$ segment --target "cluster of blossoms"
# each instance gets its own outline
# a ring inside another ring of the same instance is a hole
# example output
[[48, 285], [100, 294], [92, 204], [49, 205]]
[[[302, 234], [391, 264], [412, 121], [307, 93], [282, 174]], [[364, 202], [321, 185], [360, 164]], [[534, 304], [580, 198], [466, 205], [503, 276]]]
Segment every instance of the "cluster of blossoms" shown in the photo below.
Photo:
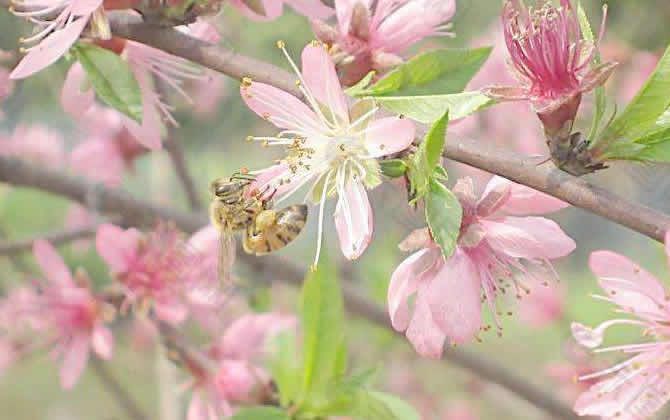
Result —
[[[529, 214], [546, 214], [565, 207], [566, 203], [495, 176], [489, 183], [479, 200], [475, 196], [472, 181], [468, 178], [460, 180], [453, 189], [464, 210], [457, 246], [452, 256], [445, 261], [439, 248], [433, 241], [427, 229], [416, 230], [399, 247], [407, 251], [418, 250], [400, 265], [393, 274], [388, 292], [388, 306], [393, 327], [399, 331], [406, 331], [407, 337], [420, 355], [435, 358], [440, 357], [447, 339], [454, 344], [467, 342], [477, 335], [482, 327], [481, 309], [482, 295], [495, 317], [497, 296], [509, 292], [520, 298], [531, 290], [523, 280], [540, 281], [533, 274], [537, 270], [553, 271], [550, 261], [567, 255], [575, 249], [575, 242], [564, 233], [556, 223], [546, 218], [525, 216]], [[409, 311], [408, 298], [416, 293], [413, 315]], [[527, 268], [522, 262], [534, 265], [534, 269]]]

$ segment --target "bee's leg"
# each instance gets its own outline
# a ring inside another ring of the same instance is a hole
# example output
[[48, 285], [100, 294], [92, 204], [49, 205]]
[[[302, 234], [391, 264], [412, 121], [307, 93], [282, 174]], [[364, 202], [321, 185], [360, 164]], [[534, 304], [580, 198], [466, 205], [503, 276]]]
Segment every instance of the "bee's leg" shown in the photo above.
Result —
[[263, 233], [256, 230], [256, 225], [252, 225], [248, 227], [244, 237], [243, 244], [243, 248], [248, 254], [263, 255], [269, 253], [272, 249], [271, 244]]

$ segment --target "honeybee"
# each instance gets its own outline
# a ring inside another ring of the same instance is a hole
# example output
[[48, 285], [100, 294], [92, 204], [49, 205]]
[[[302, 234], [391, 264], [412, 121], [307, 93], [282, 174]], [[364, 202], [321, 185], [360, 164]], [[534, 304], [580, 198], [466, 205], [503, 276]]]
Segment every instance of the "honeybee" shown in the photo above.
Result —
[[228, 178], [220, 178], [213, 181], [210, 187], [212, 198], [210, 206], [210, 218], [221, 234], [218, 264], [218, 278], [225, 284], [229, 284], [231, 279], [231, 272], [235, 254], [234, 233], [244, 232], [243, 248], [248, 254], [264, 255], [282, 248], [294, 240], [305, 226], [308, 210], [306, 205], [293, 205], [277, 210], [272, 209], [272, 193], [268, 198], [266, 192], [247, 191], [255, 178], [248, 174], [237, 173]]

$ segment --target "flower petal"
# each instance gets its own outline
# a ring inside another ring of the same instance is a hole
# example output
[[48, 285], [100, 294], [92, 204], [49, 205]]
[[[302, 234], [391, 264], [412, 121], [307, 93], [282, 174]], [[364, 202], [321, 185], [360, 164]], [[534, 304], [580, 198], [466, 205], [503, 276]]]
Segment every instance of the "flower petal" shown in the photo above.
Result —
[[140, 88], [142, 99], [142, 121], [141, 125], [123, 113], [122, 118], [123, 124], [139, 143], [151, 150], [157, 150], [161, 148], [161, 137], [163, 128], [163, 124], [155, 103], [156, 99], [156, 94], [149, 74], [145, 71], [135, 69], [134, 73]]
[[512, 183], [501, 177], [496, 176], [491, 179], [487, 185], [480, 199], [478, 200], [476, 210], [478, 216], [483, 217], [489, 216], [497, 212], [509, 200], [511, 193], [511, 185]]
[[42, 272], [47, 279], [52, 282], [54, 286], [61, 287], [74, 287], [71, 272], [64, 262], [62, 258], [48, 241], [42, 239], [38, 239], [33, 244], [33, 253]]
[[112, 332], [106, 327], [99, 326], [94, 328], [91, 339], [91, 344], [93, 349], [97, 355], [101, 358], [105, 360], [111, 359], [113, 352], [114, 342], [114, 338]]
[[439, 359], [442, 354], [447, 336], [433, 320], [431, 311], [426, 294], [425, 288], [419, 288], [417, 297], [415, 310], [406, 333], [407, 338], [411, 342], [417, 353], [423, 357], [434, 359]]
[[655, 277], [627, 258], [611, 251], [597, 251], [592, 253], [589, 259], [589, 265], [591, 269], [599, 278], [599, 284], [609, 298], [622, 307], [635, 313], [644, 318], [651, 316], [657, 319], [663, 319], [667, 317], [664, 307], [667, 303], [665, 299], [667, 293], [662, 285]]
[[334, 10], [324, 4], [320, 1], [308, 0], [285, 0], [285, 3], [289, 5], [297, 12], [312, 19], [327, 19], [334, 14]]
[[310, 131], [321, 131], [322, 129], [317, 117], [311, 109], [304, 103], [292, 95], [282, 90], [268, 84], [256, 82], [251, 82], [249, 85], [241, 84], [240, 91], [242, 98], [248, 107], [258, 115], [272, 123], [279, 128], [297, 130], [302, 129], [306, 129]]
[[458, 247], [453, 255], [448, 259], [426, 288], [427, 299], [434, 322], [453, 344], [460, 344], [470, 341], [477, 333], [481, 326], [481, 283], [479, 275], [470, 257]]
[[87, 80], [87, 77], [80, 63], [76, 62], [71, 66], [69, 70], [61, 92], [61, 104], [63, 108], [67, 113], [76, 118], [81, 118], [93, 104], [95, 99], [95, 92], [90, 87], [83, 92], [84, 85]]
[[359, 258], [365, 250], [372, 239], [373, 231], [373, 216], [372, 211], [365, 188], [360, 181], [352, 180], [345, 187], [344, 196], [339, 196], [334, 215], [336, 228], [340, 242], [340, 246], [344, 255], [347, 259], [352, 260]]
[[89, 344], [89, 336], [81, 334], [73, 336], [64, 351], [64, 358], [61, 365], [60, 372], [60, 376], [61, 386], [65, 389], [71, 389], [78, 380], [86, 366], [89, 356], [90, 345]]
[[226, 330], [217, 349], [221, 351], [220, 358], [240, 360], [251, 360], [261, 353], [267, 340], [273, 336], [287, 329], [296, 327], [296, 317], [283, 315], [278, 313], [265, 313], [263, 314], [256, 314], [244, 315], [233, 322]]
[[503, 218], [502, 222], [508, 226], [517, 228], [532, 236], [539, 247], [535, 251], [531, 251], [535, 244], [530, 244], [528, 249], [529, 253], [527, 258], [553, 259], [563, 257], [569, 254], [576, 248], [576, 244], [574, 240], [565, 234], [559, 225], [552, 220], [541, 217], [510, 217]]
[[387, 294], [388, 308], [389, 314], [393, 328], [399, 331], [404, 331], [409, 327], [410, 316], [407, 299], [415, 293], [425, 274], [432, 266], [440, 261], [441, 254], [439, 250], [434, 248], [425, 248], [413, 254], [402, 262], [395, 270], [392, 274]]
[[78, 145], [71, 151], [71, 166], [74, 171], [90, 179], [115, 189], [121, 185], [123, 172], [125, 166], [121, 152], [118, 146], [114, 144], [112, 140], [93, 138]]
[[71, 2], [71, 13], [76, 16], [83, 16], [91, 14], [103, 4], [103, 0], [75, 0]]
[[72, 45], [77, 41], [84, 28], [88, 22], [88, 17], [82, 17], [65, 26], [64, 28], [54, 32], [44, 39], [27, 54], [19, 63], [12, 72], [10, 76], [11, 79], [21, 79], [26, 78], [40, 71], [54, 63], [69, 50]]
[[98, 229], [96, 235], [96, 248], [99, 254], [115, 273], [124, 273], [128, 268], [128, 264], [137, 253], [141, 237], [141, 233], [135, 229], [129, 229], [125, 231], [121, 228], [111, 224], [103, 224]]
[[497, 187], [502, 184], [510, 184], [510, 194], [509, 198], [500, 209], [508, 214], [517, 215], [538, 214], [546, 214], [554, 212], [569, 206], [569, 204], [561, 200], [523, 185], [512, 182], [499, 176], [494, 176], [486, 187], [485, 195], [490, 190]]
[[407, 118], [393, 117], [378, 119], [370, 123], [366, 130], [366, 134], [365, 145], [369, 155], [374, 158], [399, 152], [404, 150], [409, 147], [414, 139], [415, 133], [415, 127], [413, 122]]
[[[308, 88], [314, 96], [317, 101], [328, 108], [341, 120], [348, 123], [349, 122], [348, 109], [347, 103], [334, 65], [324, 45], [318, 44], [309, 44], [302, 50], [302, 75]], [[326, 117], [331, 118], [330, 114], [326, 111]]]
[[186, 420], [209, 420], [207, 403], [204, 401], [200, 391], [199, 390], [193, 392], [188, 406]]
[[668, 265], [670, 268], [670, 231], [669, 229], [665, 236], [665, 250], [668, 261]]
[[171, 298], [155, 299], [153, 307], [157, 318], [172, 325], [177, 325], [183, 322], [186, 318], [188, 314], [188, 309], [186, 305], [174, 298], [170, 297]]

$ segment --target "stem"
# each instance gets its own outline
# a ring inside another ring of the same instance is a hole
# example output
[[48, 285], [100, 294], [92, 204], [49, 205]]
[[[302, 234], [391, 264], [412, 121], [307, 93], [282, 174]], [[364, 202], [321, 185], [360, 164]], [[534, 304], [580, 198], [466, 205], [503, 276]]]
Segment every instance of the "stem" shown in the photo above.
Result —
[[45, 239], [54, 245], [58, 245], [79, 239], [87, 238], [95, 234], [99, 225], [100, 224], [93, 224], [90, 226], [77, 229], [50, 233], [37, 235], [37, 236], [12, 242], [8, 242], [0, 243], [0, 255], [14, 256], [21, 253], [28, 251], [32, 248], [34, 241], [38, 239]]
[[[490, 145], [461, 138], [455, 139], [451, 137], [444, 150], [443, 156], [504, 177], [551, 195], [622, 225], [663, 243], [665, 233], [670, 227], [670, 216], [641, 205], [629, 201], [558, 169], [551, 163], [538, 166], [503, 150]], [[142, 23], [138, 17], [126, 14], [110, 13], [111, 28], [116, 35], [144, 43], [174, 55], [182, 57], [235, 78], [250, 77], [256, 81], [272, 85], [296, 96], [302, 97], [295, 84], [295, 77], [276, 66], [238, 54], [231, 50], [202, 41], [170, 28], [152, 27]]]
[[[31, 166], [16, 159], [0, 156], [0, 182], [6, 182], [18, 186], [38, 189], [70, 198], [83, 204], [92, 190], [96, 192], [100, 211], [119, 214], [126, 224], [135, 226], [152, 225], [158, 218], [174, 221], [177, 226], [186, 232], [193, 232], [208, 224], [208, 219], [202, 215], [184, 213], [161, 207], [146, 201], [135, 199], [125, 192], [114, 190], [44, 168]], [[578, 419], [569, 407], [558, 402], [553, 396], [526, 382], [512, 373], [490, 361], [482, 359], [463, 350], [447, 349], [444, 356], [446, 360], [489, 381], [500, 385], [527, 401], [560, 419], [573, 420]], [[276, 278], [296, 286], [301, 285], [306, 271], [276, 256], [271, 255], [260, 258], [239, 252], [239, 259], [249, 266], [257, 273], [267, 273], [258, 277], [264, 279]], [[343, 282], [346, 309], [377, 325], [388, 328], [389, 324], [386, 312], [358, 295], [348, 284], [352, 284], [352, 280]], [[172, 344], [181, 347], [179, 338], [174, 330], [165, 325], [161, 325], [162, 334], [172, 340]], [[206, 364], [198, 354], [188, 351], [191, 355]]]
[[189, 200], [191, 210], [196, 211], [202, 210], [203, 206], [202, 202], [196, 188], [195, 183], [188, 169], [181, 143], [175, 140], [173, 136], [168, 136], [164, 141], [165, 147], [177, 175]]
[[126, 390], [108, 370], [102, 361], [96, 357], [92, 357], [89, 363], [93, 371], [98, 377], [104, 386], [112, 396], [114, 396], [119, 404], [127, 413], [132, 420], [148, 420], [148, 418], [132, 397], [128, 394]]

